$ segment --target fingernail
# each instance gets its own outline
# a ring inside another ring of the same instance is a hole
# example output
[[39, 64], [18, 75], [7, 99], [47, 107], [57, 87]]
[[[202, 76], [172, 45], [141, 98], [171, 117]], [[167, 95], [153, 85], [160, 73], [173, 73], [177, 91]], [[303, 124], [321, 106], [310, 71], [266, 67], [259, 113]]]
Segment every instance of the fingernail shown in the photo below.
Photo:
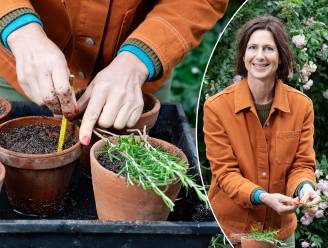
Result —
[[75, 113], [79, 113], [80, 111], [78, 106], [75, 106]]
[[84, 145], [88, 145], [90, 141], [90, 138], [88, 136], [84, 136], [82, 139], [82, 144]]

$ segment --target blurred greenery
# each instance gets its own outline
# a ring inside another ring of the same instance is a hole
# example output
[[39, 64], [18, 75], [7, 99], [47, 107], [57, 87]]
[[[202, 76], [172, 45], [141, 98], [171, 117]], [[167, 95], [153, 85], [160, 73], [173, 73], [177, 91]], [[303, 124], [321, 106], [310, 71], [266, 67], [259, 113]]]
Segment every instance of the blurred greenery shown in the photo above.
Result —
[[182, 103], [191, 127], [195, 127], [196, 121], [196, 115], [199, 92], [204, 72], [212, 51], [217, 41], [220, 34], [233, 15], [245, 0], [230, 0], [225, 16], [216, 24], [214, 28], [205, 34], [203, 40], [198, 47], [194, 49], [185, 57], [183, 61], [178, 64], [174, 70], [171, 91], [170, 101], [174, 101]]

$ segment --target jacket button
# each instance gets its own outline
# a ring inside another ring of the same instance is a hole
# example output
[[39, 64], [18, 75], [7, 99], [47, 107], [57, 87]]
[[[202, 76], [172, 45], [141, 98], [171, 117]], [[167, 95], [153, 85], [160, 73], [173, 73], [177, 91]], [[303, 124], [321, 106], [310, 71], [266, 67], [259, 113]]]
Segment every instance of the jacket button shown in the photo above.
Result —
[[262, 172], [262, 176], [265, 177], [267, 175], [266, 172]]
[[88, 36], [85, 40], [86, 43], [91, 46], [95, 45], [95, 41], [91, 38], [89, 37]]
[[80, 73], [78, 73], [80, 77], [80, 78], [84, 79], [85, 77], [85, 73], [81, 71], [78, 72]]

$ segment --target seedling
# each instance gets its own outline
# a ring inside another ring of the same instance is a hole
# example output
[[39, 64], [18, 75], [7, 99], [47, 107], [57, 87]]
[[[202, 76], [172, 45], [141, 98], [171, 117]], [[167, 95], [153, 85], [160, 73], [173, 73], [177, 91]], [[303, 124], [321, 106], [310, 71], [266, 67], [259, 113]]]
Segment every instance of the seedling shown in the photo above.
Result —
[[282, 241], [277, 239], [278, 230], [265, 230], [262, 232], [261, 232], [257, 229], [255, 229], [253, 228], [250, 233], [249, 233], [244, 237], [247, 239], [253, 239], [259, 241], [266, 242], [279, 247], [283, 247], [286, 246], [286, 243]]
[[178, 156], [173, 155], [164, 151], [162, 147], [154, 147], [148, 142], [146, 133], [142, 134], [138, 129], [141, 140], [137, 140], [133, 133], [127, 136], [119, 136], [116, 144], [113, 143], [108, 139], [102, 136], [98, 131], [108, 132], [97, 128], [96, 134], [105, 140], [105, 145], [98, 153], [98, 155], [107, 155], [110, 161], [116, 160], [121, 162], [120, 171], [116, 174], [125, 176], [127, 185], [132, 185], [136, 184], [144, 189], [150, 189], [160, 196], [168, 208], [173, 212], [174, 204], [170, 198], [165, 195], [168, 186], [180, 180], [182, 184], [186, 189], [193, 188], [197, 194], [200, 200], [206, 203], [206, 197], [204, 193], [204, 188], [196, 183], [193, 176], [188, 175], [188, 168], [187, 163]]

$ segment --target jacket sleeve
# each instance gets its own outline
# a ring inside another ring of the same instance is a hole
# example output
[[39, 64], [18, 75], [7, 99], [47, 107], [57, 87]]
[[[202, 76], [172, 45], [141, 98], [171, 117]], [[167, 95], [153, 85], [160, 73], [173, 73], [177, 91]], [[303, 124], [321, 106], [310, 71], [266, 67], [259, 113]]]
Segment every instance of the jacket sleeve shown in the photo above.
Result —
[[292, 197], [296, 191], [297, 187], [304, 181], [308, 181], [315, 186], [316, 184], [315, 169], [315, 152], [313, 148], [314, 122], [314, 112], [312, 103], [310, 99], [306, 107], [307, 110], [305, 115], [301, 132], [300, 137], [298, 148], [296, 152], [295, 158], [289, 171], [287, 177], [287, 195]]
[[1, 0], [0, 3], [0, 19], [6, 15], [14, 10], [21, 8], [27, 8], [34, 9], [31, 3], [30, 4], [30, 0]]
[[199, 44], [205, 32], [212, 28], [215, 24], [223, 15], [228, 4], [228, 0], [160, 0], [146, 17], [144, 21], [131, 33], [128, 39], [136, 39], [140, 40], [149, 46], [156, 54], [159, 58], [163, 67], [163, 75], [157, 80], [145, 84], [144, 88], [152, 91], [159, 88], [163, 82], [168, 78], [173, 67], [184, 58], [187, 52]]
[[204, 132], [206, 148], [206, 155], [211, 164], [212, 178], [211, 187], [218, 187], [230, 197], [235, 203], [240, 205], [245, 208], [252, 208], [251, 195], [254, 190], [261, 187], [242, 176], [237, 159], [234, 154], [233, 149], [230, 143], [229, 138], [218, 115], [210, 102], [206, 101], [204, 108]]

